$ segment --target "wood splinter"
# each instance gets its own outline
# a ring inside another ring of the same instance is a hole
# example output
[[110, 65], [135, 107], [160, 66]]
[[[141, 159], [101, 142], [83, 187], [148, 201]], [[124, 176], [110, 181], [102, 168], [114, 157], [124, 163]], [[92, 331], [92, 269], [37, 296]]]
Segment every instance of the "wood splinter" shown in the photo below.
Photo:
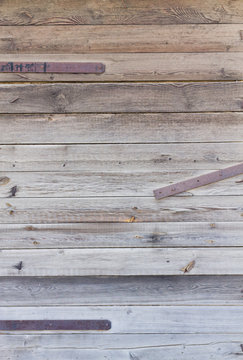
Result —
[[183, 273], [188, 273], [194, 268], [195, 264], [195, 260], [191, 261], [191, 262], [181, 269], [182, 272], [183, 270]]

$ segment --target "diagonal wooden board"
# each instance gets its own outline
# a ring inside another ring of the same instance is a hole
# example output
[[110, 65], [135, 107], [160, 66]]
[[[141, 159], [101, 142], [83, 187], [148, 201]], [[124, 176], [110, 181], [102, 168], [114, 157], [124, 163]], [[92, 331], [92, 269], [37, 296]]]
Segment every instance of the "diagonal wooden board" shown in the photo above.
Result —
[[170, 196], [181, 193], [188, 190], [209, 184], [229, 178], [243, 173], [243, 163], [241, 163], [227, 168], [202, 175], [183, 181], [173, 184], [154, 190], [154, 195], [157, 200]]

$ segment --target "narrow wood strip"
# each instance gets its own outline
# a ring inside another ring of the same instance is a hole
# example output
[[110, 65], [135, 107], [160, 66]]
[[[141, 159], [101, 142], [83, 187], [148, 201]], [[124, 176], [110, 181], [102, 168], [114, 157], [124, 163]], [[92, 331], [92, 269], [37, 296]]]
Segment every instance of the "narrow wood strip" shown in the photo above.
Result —
[[119, 249], [64, 249], [60, 250], [56, 249], [20, 250], [3, 250], [0, 254], [1, 267], [0, 272], [0, 276], [121, 276], [178, 275], [182, 276], [193, 275], [243, 275], [243, 248], [237, 248], [159, 248], [153, 249], [121, 248]]
[[105, 66], [101, 63], [86, 63], [82, 62], [78, 63], [72, 62], [45, 62], [47, 61], [41, 62], [14, 62], [12, 61], [4, 62], [0, 61], [0, 72], [5, 73], [81, 73], [86, 74], [93, 73], [97, 73], [99, 74], [105, 72]]
[[129, 0], [122, 4], [119, 0], [108, 0], [102, 3], [102, 6], [94, 1], [84, 1], [72, 0], [67, 8], [65, 0], [58, 1], [58, 5], [45, 0], [38, 4], [26, 0], [22, 0], [20, 4], [15, 3], [13, 7], [12, 1], [8, 0], [2, 4], [1, 11], [1, 25], [43, 25], [68, 24], [72, 25], [85, 24], [153, 24], [157, 24], [218, 23], [242, 23], [243, 12], [243, 8], [241, 0], [235, 0], [233, 3], [226, 0], [212, 0], [209, 2], [202, 2], [198, 0], [155, 0], [152, 3], [146, 0], [138, 4], [136, 0]]
[[[47, 277], [43, 278], [29, 277], [0, 277], [0, 289], [1, 293], [0, 306], [59, 306], [108, 305], [183, 305], [196, 305], [200, 306], [205, 305], [243, 305], [242, 286], [242, 276], [199, 276], [150, 276], [102, 277]], [[2, 350], [3, 345], [1, 341], [2, 335], [0, 337], [0, 346]], [[52, 345], [55, 346], [55, 340]], [[70, 344], [68, 340], [66, 345]]]
[[[165, 187], [169, 183], [175, 183], [182, 178], [190, 178], [197, 175], [197, 179], [203, 177], [206, 171], [190, 170], [162, 171], [160, 172], [128, 171], [115, 172], [77, 172], [0, 172], [0, 198], [16, 197], [21, 198], [36, 197], [40, 198], [47, 197], [63, 198], [74, 197], [74, 198], [96, 196], [101, 197], [112, 196], [146, 196], [152, 197], [154, 186], [159, 187], [163, 183]], [[243, 176], [238, 176], [217, 183], [183, 192], [180, 196], [223, 196], [236, 195], [241, 196], [243, 193]], [[172, 188], [177, 185], [170, 185]]]
[[62, 84], [0, 84], [0, 91], [1, 113], [41, 113], [68, 113], [79, 112], [90, 113], [97, 112], [116, 113], [123, 112], [127, 113], [140, 112], [189, 112], [202, 111], [206, 112], [211, 111], [243, 111], [242, 100], [243, 82], [197, 82], [193, 83], [76, 83], [72, 84], [68, 83]]
[[[112, 323], [112, 327], [109, 333], [118, 334], [134, 334], [138, 333], [143, 334], [190, 334], [198, 333], [203, 334], [235, 334], [242, 334], [243, 309], [242, 306], [179, 306], [116, 306], [96, 307], [92, 306], [76, 307], [0, 307], [1, 319], [37, 319], [51, 317], [54, 319], [68, 319], [71, 317], [78, 320], [88, 316], [90, 318], [104, 317], [110, 319]], [[104, 340], [106, 335], [103, 334]]]
[[[243, 113], [239, 112], [227, 112], [225, 113], [179, 113], [135, 114], [131, 113], [127, 114], [67, 114], [61, 115], [55, 114], [51, 115], [45, 114], [42, 115], [0, 114], [0, 144], [13, 144], [78, 143], [150, 143], [207, 142], [242, 141], [243, 137]], [[227, 144], [227, 148], [232, 145]], [[205, 147], [209, 146], [205, 143]]]
[[[237, 142], [225, 144], [221, 143], [156, 144], [135, 144], [87, 145], [2, 145], [0, 148], [0, 165], [1, 177], [6, 177], [5, 172], [18, 171], [29, 171], [34, 172], [53, 171], [66, 173], [70, 171], [89, 172], [111, 172], [131, 172], [145, 173], [152, 172], [171, 171], [176, 173], [175, 169], [196, 171], [220, 169], [227, 166], [232, 166], [237, 162], [242, 162], [243, 158], [243, 148], [242, 143]], [[178, 180], [182, 178], [179, 176]]]
[[148, 52], [153, 53], [170, 52], [168, 53], [181, 52], [239, 52], [243, 51], [243, 42], [241, 38], [242, 24], [224, 24], [182, 25], [128, 25], [124, 26], [120, 25], [101, 25], [95, 26], [83, 25], [71, 26], [67, 25], [63, 26], [52, 26], [50, 35], [50, 28], [46, 26], [40, 27], [32, 27], [30, 32], [27, 26], [0, 26], [0, 52], [7, 54], [19, 54], [23, 53], [34, 54], [92, 53], [135, 53]]
[[84, 198], [80, 199], [72, 198], [26, 198], [22, 199], [13, 197], [9, 199], [0, 199], [0, 223], [13, 223], [11, 224], [23, 223], [27, 224], [32, 223], [64, 223], [109, 222], [120, 223], [141, 222], [178, 222], [182, 221], [193, 222], [197, 221], [213, 223], [219, 221], [225, 221], [229, 222], [234, 221], [242, 222], [242, 200], [240, 196], [228, 196], [223, 198], [220, 196], [203, 196], [199, 197], [173, 197], [165, 199], [163, 203], [155, 201], [153, 197], [149, 198], [133, 197], [114, 197], [106, 198], [100, 197]]
[[[231, 52], [227, 53], [128, 53], [123, 53], [81, 54], [62, 54], [62, 61], [69, 62], [101, 62], [106, 65], [106, 70], [102, 74], [98, 74], [36, 73], [27, 73], [23, 74], [15, 73], [0, 73], [0, 81], [12, 81], [16, 82], [37, 81], [48, 81], [52, 82], [59, 81], [91, 81], [96, 82], [103, 81], [163, 81], [212, 80], [236, 80], [243, 79], [243, 71], [241, 65], [243, 61], [243, 53]], [[33, 54], [0, 54], [0, 61], [24, 61], [28, 62], [39, 61], [60, 62], [60, 56], [53, 54], [41, 54], [37, 55]]]
[[55, 320], [49, 319], [51, 320], [0, 320], [0, 331], [78, 331], [99, 330], [109, 330], [111, 327], [111, 322], [107, 320]]
[[243, 163], [241, 163], [231, 167], [225, 168], [217, 171], [202, 175], [180, 182], [161, 188], [154, 190], [154, 195], [157, 200], [173, 195], [181, 193], [185, 191], [190, 190], [195, 188], [213, 183], [242, 174], [243, 172]]
[[136, 223], [81, 223], [59, 224], [35, 224], [31, 223], [23, 224], [0, 224], [0, 249], [53, 248], [91, 248], [112, 247], [116, 248], [125, 247], [133, 247], [135, 248], [148, 247], [226, 247], [243, 246], [243, 222], [182, 222]]

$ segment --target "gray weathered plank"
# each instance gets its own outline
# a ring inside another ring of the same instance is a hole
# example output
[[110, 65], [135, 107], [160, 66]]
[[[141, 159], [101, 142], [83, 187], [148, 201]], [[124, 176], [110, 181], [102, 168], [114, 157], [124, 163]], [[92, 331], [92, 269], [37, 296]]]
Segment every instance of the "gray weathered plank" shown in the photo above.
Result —
[[[169, 184], [194, 177], [205, 173], [205, 171], [186, 171], [177, 169], [176, 171], [158, 172], [147, 173], [143, 172], [77, 172], [16, 172], [0, 172], [0, 198], [12, 197], [13, 196], [22, 198], [29, 197], [50, 197], [65, 198], [69, 197], [110, 196], [152, 196], [153, 190]], [[195, 195], [206, 196], [214, 196], [243, 195], [243, 174], [222, 181], [187, 191], [177, 196], [191, 196]]]
[[[62, 61], [73, 62], [101, 62], [105, 64], [106, 68], [104, 73], [100, 74], [82, 74], [50, 73], [27, 73], [23, 74], [17, 73], [0, 73], [0, 81], [12, 81], [16, 82], [37, 81], [48, 81], [52, 82], [59, 81], [92, 81], [96, 82], [103, 81], [174, 81], [181, 80], [185, 81], [190, 80], [236, 80], [243, 79], [243, 72], [242, 68], [243, 54], [235, 52], [229, 53], [140, 53], [82, 54], [62, 55]], [[27, 61], [31, 62], [38, 61], [60, 62], [60, 55], [50, 54], [35, 55], [23, 54], [0, 54], [0, 61]]]
[[162, 357], [171, 360], [180, 359], [184, 360], [193, 359], [204, 360], [209, 358], [213, 360], [220, 360], [224, 358], [232, 360], [237, 359], [243, 354], [242, 349], [242, 335], [232, 334], [173, 334], [169, 335], [165, 334], [153, 334], [152, 336], [141, 334], [63, 334], [36, 335], [31, 334], [27, 335], [0, 335], [1, 356], [5, 359], [18, 360], [36, 359], [41, 360], [45, 359], [50, 360], [54, 358], [58, 360], [65, 360], [85, 358], [89, 360], [112, 359], [122, 360], [133, 359], [148, 359], [161, 360]]
[[48, 248], [63, 248], [122, 247], [226, 247], [243, 246], [243, 222], [219, 222], [215, 223], [201, 222], [194, 222], [190, 223], [184, 222], [162, 222], [158, 223], [85, 223], [55, 224], [0, 224], [0, 249]]
[[70, 1], [67, 8], [66, 2], [62, 0], [57, 3], [45, 0], [40, 3], [32, 2], [28, 0], [23, 0], [19, 3], [15, 1], [14, 6], [10, 0], [6, 0], [1, 6], [0, 21], [1, 25], [50, 25], [61, 24], [66, 25], [93, 24], [159, 24], [222, 23], [242, 23], [243, 12], [243, 8], [241, 0], [234, 0], [233, 2], [225, 0], [211, 0], [210, 2], [197, 0], [156, 0], [151, 3], [149, 0], [145, 0], [139, 3], [135, 0], [129, 0], [123, 3], [118, 0], [107, 0], [100, 5], [95, 1], [86, 0], [81, 2], [77, 0]]
[[243, 82], [192, 82], [186, 83], [182, 82], [178, 83], [167, 82], [165, 83], [89, 83], [21, 84], [0, 84], [0, 113], [73, 113], [77, 112], [92, 113], [97, 112], [116, 113], [123, 112], [127, 113], [132, 112], [166, 112], [235, 111], [243, 111], [242, 100], [243, 86]]
[[[219, 169], [237, 164], [243, 162], [243, 147], [242, 142], [226, 143], [211, 143], [145, 144], [124, 144], [84, 145], [2, 145], [0, 148], [0, 166], [1, 176], [4, 177], [4, 172], [17, 171], [54, 171], [67, 172], [71, 171], [100, 172], [126, 172], [130, 171], [144, 173], [148, 172], [175, 171], [175, 169], [184, 170], [192, 170], [196, 171], [203, 170], [207, 172], [215, 169]], [[181, 176], [178, 174], [180, 181]]]
[[243, 113], [239, 112], [227, 112], [223, 113], [154, 113], [136, 114], [132, 113], [126, 114], [57, 114], [50, 115], [46, 114], [41, 115], [0, 114], [0, 144], [37, 144], [78, 143], [139, 143], [212, 142], [223, 142], [242, 141], [243, 137]]
[[242, 197], [238, 196], [210, 196], [184, 197], [172, 197], [157, 201], [152, 197], [101, 197], [83, 198], [79, 199], [75, 198], [19, 198], [13, 197], [9, 199], [0, 199], [0, 223], [27, 223], [25, 224], [34, 223], [53, 223], [96, 222], [171, 222], [176, 222], [180, 221], [192, 222], [199, 221], [204, 222], [243, 221]]
[[[243, 289], [241, 276], [172, 276], [118, 277], [48, 277], [44, 278], [38, 277], [0, 277], [0, 306], [34, 306], [75, 305], [79, 306], [88, 305], [201, 305], [243, 305]], [[0, 335], [0, 349], [2, 344]]]
[[145, 306], [104, 306], [97, 307], [93, 306], [73, 307], [66, 306], [62, 307], [50, 306], [52, 307], [0, 307], [0, 317], [2, 320], [29, 319], [90, 319], [109, 319], [112, 323], [112, 328], [104, 334], [112, 333], [117, 334], [125, 333], [126, 334], [138, 333], [143, 334], [152, 334], [156, 333], [165, 334], [176, 334], [180, 333], [187, 334], [199, 333], [206, 334], [242, 334], [243, 306]]
[[27, 26], [0, 26], [0, 53], [5, 54], [10, 54], [27, 53], [31, 54], [94, 53], [104, 53], [109, 52], [113, 53], [170, 52], [235, 52], [241, 52], [243, 49], [242, 34], [241, 36], [242, 24], [203, 24], [194, 25], [186, 24], [182, 25], [179, 24], [175, 25], [128, 25], [124, 26], [120, 25], [91, 26], [87, 25], [75, 26], [52, 26], [51, 30], [48, 26], [39, 27], [32, 27], [31, 32]]
[[[178, 275], [182, 276], [193, 275], [243, 275], [243, 248], [146, 248], [132, 248], [100, 249], [68, 249], [2, 250], [0, 254], [0, 276], [121, 276]], [[189, 271], [185, 270], [189, 265]]]

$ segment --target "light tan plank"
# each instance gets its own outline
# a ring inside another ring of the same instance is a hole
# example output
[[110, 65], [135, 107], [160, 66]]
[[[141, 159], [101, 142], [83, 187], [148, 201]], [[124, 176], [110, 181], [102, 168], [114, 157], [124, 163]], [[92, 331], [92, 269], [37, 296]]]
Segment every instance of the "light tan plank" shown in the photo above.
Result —
[[[67, 172], [71, 171], [94, 172], [140, 172], [140, 173], [168, 171], [185, 170], [208, 170], [220, 169], [239, 163], [243, 161], [243, 145], [239, 142], [225, 144], [221, 143], [155, 144], [141, 144], [81, 145], [0, 145], [0, 166], [1, 176], [5, 177], [5, 172], [16, 171], [46, 171]], [[178, 179], [181, 180], [181, 175], [178, 173]], [[6, 182], [2, 179], [2, 183]], [[239, 182], [236, 186], [240, 186]]]
[[19, 53], [38, 54], [87, 53], [101, 53], [110, 52], [114, 53], [167, 52], [214, 52], [243, 51], [242, 30], [243, 32], [242, 24], [219, 24], [199, 25], [149, 25], [145, 26], [141, 25], [105, 25], [91, 26], [87, 25], [75, 26], [54, 26], [32, 27], [31, 32], [27, 26], [0, 26], [0, 53], [15, 54]]
[[239, 112], [227, 112], [225, 113], [179, 113], [135, 114], [131, 113], [127, 114], [70, 114], [64, 115], [56, 114], [30, 115], [0, 114], [0, 144], [27, 144], [50, 143], [54, 144], [59, 143], [152, 143], [185, 142], [209, 142], [242, 141], [243, 137], [243, 113]]
[[[32, 173], [26, 172], [0, 172], [0, 198], [15, 197], [26, 198], [30, 197], [47, 198], [53, 197], [57, 198], [101, 196], [152, 196], [153, 190], [169, 184], [204, 174], [205, 170], [197, 171], [186, 171], [177, 169], [176, 171], [156, 172], [119, 172], [39, 172]], [[214, 196], [243, 195], [243, 174], [223, 181], [187, 191], [177, 196], [191, 196], [195, 195], [204, 196]]]
[[94, 223], [46, 224], [0, 224], [0, 249], [39, 248], [71, 248], [112, 247], [199, 247], [226, 247], [243, 246], [243, 222], [215, 222], [217, 223], [199, 222], [190, 223], [184, 222], [163, 222], [159, 223], [128, 223], [124, 224], [118, 223]]
[[90, 83], [24, 84], [0, 84], [0, 113], [62, 113], [85, 112], [85, 113], [110, 112], [175, 112], [216, 111], [243, 111], [242, 101], [243, 86], [243, 82], [201, 82], [197, 83]]
[[243, 221], [242, 197], [238, 196], [229, 196], [225, 197], [217, 196], [199, 196], [197, 197], [172, 197], [157, 201], [152, 197], [112, 197], [108, 198], [98, 197], [77, 199], [75, 198], [23, 198], [0, 199], [0, 223], [27, 223], [49, 223], [100, 222], [176, 222], [184, 221], [191, 222], [199, 221], [204, 222]]
[[[129, 276], [123, 277], [47, 277], [43, 278], [37, 277], [0, 277], [0, 289], [1, 293], [0, 302], [0, 306], [59, 306], [108, 305], [196, 305], [200, 306], [205, 305], [243, 305], [242, 288], [242, 276], [199, 276], [153, 276], [133, 277]], [[1, 334], [0, 339], [0, 349], [3, 347]], [[67, 338], [66, 346], [71, 345]], [[48, 344], [55, 347], [55, 342]], [[42, 341], [39, 345], [44, 345]]]
[[242, 23], [243, 12], [243, 8], [241, 0], [230, 1], [224, 0], [213, 0], [209, 1], [191, 0], [156, 0], [152, 2], [146, 0], [138, 2], [135, 0], [129, 0], [124, 3], [117, 0], [108, 0], [104, 1], [100, 4], [93, 0], [86, 0], [81, 2], [77, 0], [70, 0], [67, 8], [66, 1], [62, 0], [57, 3], [45, 0], [40, 3], [36, 3], [29, 0], [22, 0], [21, 3], [13, 3], [9, 0], [2, 3], [0, 17], [2, 25], [40, 25], [69, 24], [75, 25], [82, 24], [171, 24], [198, 23]]
[[243, 275], [243, 248], [158, 248], [154, 249], [134, 248], [106, 249], [99, 248], [100, 249], [48, 249], [26, 250], [2, 250], [0, 254], [1, 267], [0, 270], [0, 276], [121, 276], [178, 275], [182, 276], [203, 275]]
[[189, 334], [197, 333], [208, 334], [220, 334], [224, 333], [231, 334], [242, 334], [243, 306], [227, 306], [223, 307], [217, 306], [188, 306], [137, 306], [123, 306], [93, 307], [86, 306], [82, 307], [10, 307], [0, 308], [1, 319], [26, 319], [83, 319], [87, 318], [96, 319], [108, 319], [112, 321], [112, 328], [102, 336], [104, 337], [108, 334], [130, 334], [134, 333], [147, 334], [174, 334], [178, 333]]
[[[185, 81], [190, 80], [236, 80], [243, 79], [243, 72], [242, 68], [243, 54], [236, 52], [232, 53], [137, 53], [123, 54], [119, 53], [115, 54], [63, 54], [61, 60], [69, 62], [101, 62], [105, 64], [106, 68], [105, 72], [101, 74], [84, 74], [32, 73], [26, 73], [22, 74], [16, 73], [0, 73], [0, 81], [12, 81], [16, 82], [37, 81], [48, 81], [52, 82], [59, 81], [92, 81], [96, 82], [103, 81], [174, 81], [181, 80]], [[20, 54], [0, 54], [0, 61], [31, 61], [29, 62], [38, 61], [55, 61], [60, 62], [60, 56], [49, 54], [38, 55]]]

